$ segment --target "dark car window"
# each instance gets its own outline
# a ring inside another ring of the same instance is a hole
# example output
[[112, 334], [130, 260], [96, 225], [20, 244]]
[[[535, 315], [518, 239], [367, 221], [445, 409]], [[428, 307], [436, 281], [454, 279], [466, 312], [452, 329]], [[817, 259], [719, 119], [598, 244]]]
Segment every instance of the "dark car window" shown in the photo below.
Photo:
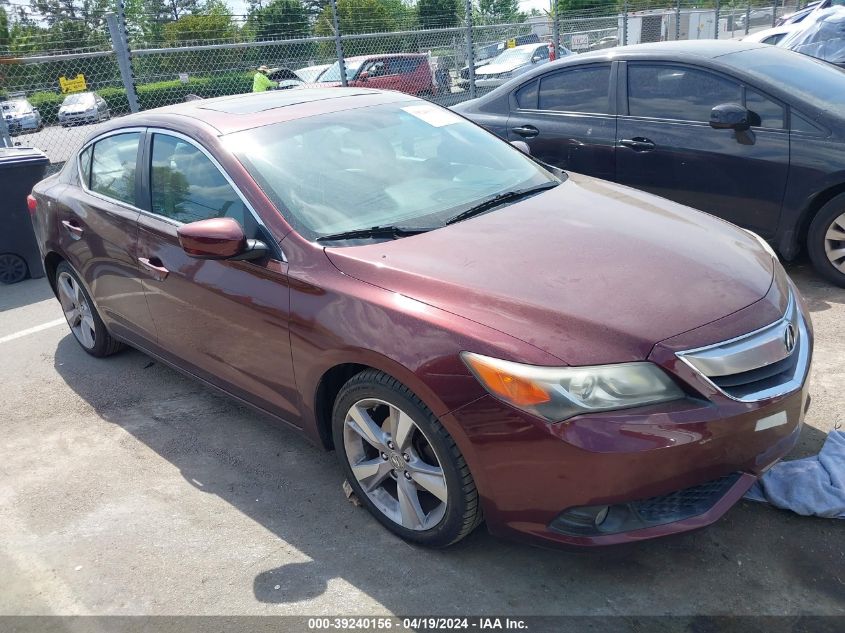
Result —
[[91, 157], [93, 149], [93, 146], [89, 146], [79, 154], [79, 164], [81, 177], [83, 184], [90, 189], [91, 173]]
[[522, 109], [536, 109], [537, 105], [539, 81], [535, 80], [521, 87], [516, 91], [515, 95], [518, 107]]
[[741, 103], [742, 97], [740, 84], [707, 71], [681, 66], [637, 64], [628, 64], [628, 91], [629, 113], [633, 116], [690, 121], [709, 122], [712, 107], [725, 103]]
[[135, 194], [135, 179], [138, 147], [141, 133], [135, 132], [110, 136], [94, 144], [90, 178], [90, 190], [132, 205], [136, 205]]
[[610, 112], [609, 105], [609, 91], [610, 65], [605, 65], [566, 70], [550, 74], [540, 79], [539, 102], [538, 106], [540, 110], [606, 114]]
[[396, 58], [389, 60], [389, 74], [406, 74], [411, 73], [417, 70], [423, 60], [420, 58]]
[[746, 108], [759, 116], [761, 120], [760, 126], [767, 128], [784, 129], [785, 112], [783, 107], [760, 93], [750, 88], [746, 88]]
[[809, 118], [796, 111], [795, 109], [791, 109], [790, 126], [792, 132], [815, 135], [820, 135], [824, 134], [823, 130], [812, 122]]
[[151, 165], [151, 190], [152, 212], [182, 222], [190, 222], [217, 217], [233, 217], [245, 228], [247, 210], [243, 202], [220, 171], [206, 155], [191, 143], [171, 135], [157, 134], [153, 137], [153, 145]]

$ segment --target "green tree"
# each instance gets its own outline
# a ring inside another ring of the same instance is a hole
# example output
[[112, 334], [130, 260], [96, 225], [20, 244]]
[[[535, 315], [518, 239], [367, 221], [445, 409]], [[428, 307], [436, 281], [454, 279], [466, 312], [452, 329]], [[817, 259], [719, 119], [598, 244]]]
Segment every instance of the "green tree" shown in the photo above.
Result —
[[459, 16], [460, 6], [458, 0], [418, 0], [417, 7], [418, 20], [421, 27], [427, 29], [453, 27], [459, 25]]
[[271, 39], [282, 39], [308, 36], [310, 32], [309, 16], [306, 6], [299, 0], [273, 0], [269, 4], [254, 11], [249, 18], [250, 25], [254, 32], [256, 39], [262, 40]]
[[164, 38], [166, 42], [171, 44], [183, 42], [229, 39], [237, 32], [231, 17], [231, 13], [226, 4], [220, 0], [211, 0], [201, 11], [183, 16], [176, 20], [164, 25]]
[[[337, 0], [337, 6], [340, 29], [343, 34], [372, 33], [381, 33], [396, 30], [397, 24], [397, 16], [389, 10], [387, 4], [378, 0]], [[325, 36], [333, 35], [333, 27], [331, 7], [326, 5], [319, 17], [315, 29], [316, 35]]]
[[0, 7], [0, 49], [7, 50], [10, 45], [10, 36], [8, 16], [4, 7]]
[[522, 22], [526, 17], [519, 9], [519, 0], [479, 0], [478, 8], [482, 21], [489, 24]]

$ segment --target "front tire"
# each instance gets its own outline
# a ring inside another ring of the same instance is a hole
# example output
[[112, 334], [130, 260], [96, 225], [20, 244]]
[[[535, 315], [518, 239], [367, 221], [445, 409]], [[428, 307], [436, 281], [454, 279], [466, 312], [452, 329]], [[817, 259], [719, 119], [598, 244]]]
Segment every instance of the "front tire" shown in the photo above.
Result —
[[72, 333], [81, 347], [89, 354], [96, 357], [105, 357], [113, 354], [123, 349], [123, 344], [113, 339], [108, 332], [91, 299], [75, 271], [65, 262], [60, 262], [56, 269], [56, 286], [57, 294], [67, 321]]
[[377, 370], [366, 370], [352, 377], [342, 388], [335, 402], [332, 419], [334, 444], [346, 477], [359, 499], [380, 523], [405, 540], [432, 547], [446, 547], [466, 537], [483, 520], [477, 490], [466, 462], [453, 439], [435, 416], [416, 395], [395, 379]]
[[839, 194], [822, 207], [818, 212], [811, 223], [808, 231], [807, 244], [809, 255], [817, 272], [831, 282], [845, 288], [845, 194]]

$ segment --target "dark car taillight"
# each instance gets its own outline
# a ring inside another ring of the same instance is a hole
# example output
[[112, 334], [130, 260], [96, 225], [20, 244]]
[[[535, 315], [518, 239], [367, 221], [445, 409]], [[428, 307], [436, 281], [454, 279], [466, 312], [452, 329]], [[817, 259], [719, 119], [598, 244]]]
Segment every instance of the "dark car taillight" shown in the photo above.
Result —
[[27, 204], [30, 215], [34, 215], [36, 211], [37, 207], [37, 199], [31, 194], [27, 196]]

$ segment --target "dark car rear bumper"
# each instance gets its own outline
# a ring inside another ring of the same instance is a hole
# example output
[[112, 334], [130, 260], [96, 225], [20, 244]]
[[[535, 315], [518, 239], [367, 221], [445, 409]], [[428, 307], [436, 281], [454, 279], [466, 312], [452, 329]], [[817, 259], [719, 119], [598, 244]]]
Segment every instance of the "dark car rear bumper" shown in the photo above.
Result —
[[[808, 395], [806, 381], [799, 391], [767, 401], [728, 409], [703, 400], [685, 400], [657, 407], [644, 407], [610, 414], [581, 416], [559, 424], [548, 424], [486, 396], [444, 417], [446, 422], [461, 428], [468, 443], [465, 454], [479, 487], [488, 528], [496, 535], [517, 535], [541, 542], [583, 546], [618, 544], [697, 529], [715, 521], [742, 497], [757, 478], [792, 449], [798, 439]], [[607, 506], [635, 514], [633, 521], [618, 521], [602, 529], [583, 532], [562, 528], [558, 519], [566, 509]], [[759, 422], [786, 413], [786, 422], [771, 427]], [[684, 498], [693, 496], [691, 507]]]

